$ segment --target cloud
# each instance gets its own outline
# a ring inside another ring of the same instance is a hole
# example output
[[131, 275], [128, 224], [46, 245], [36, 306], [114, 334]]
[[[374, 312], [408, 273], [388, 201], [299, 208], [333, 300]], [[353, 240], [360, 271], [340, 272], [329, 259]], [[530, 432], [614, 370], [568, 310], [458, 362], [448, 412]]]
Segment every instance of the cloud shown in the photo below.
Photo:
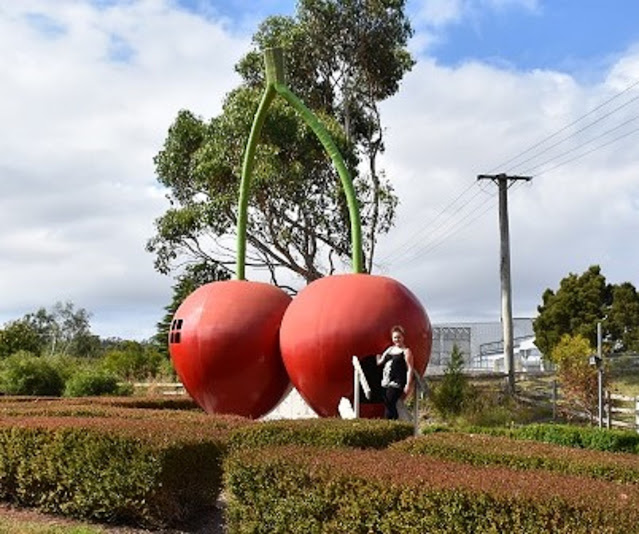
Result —
[[[3, 193], [0, 197], [0, 324], [43, 306], [50, 307], [58, 300], [70, 300], [94, 313], [93, 327], [102, 335], [124, 335], [119, 329], [124, 322], [135, 337], [149, 337], [169, 300], [171, 280], [154, 272], [151, 255], [144, 251], [144, 243], [153, 233], [152, 222], [168, 207], [155, 181], [152, 158], [160, 149], [170, 123], [182, 107], [208, 117], [219, 112], [224, 94], [239, 82], [232, 67], [249, 45], [246, 38], [236, 36], [223, 25], [174, 7], [170, 2], [149, 1], [95, 5], [69, 1], [12, 3], [0, 10], [0, 45], [2, 49], [0, 80], [3, 90], [0, 113], [5, 126], [0, 134], [0, 173]], [[122, 319], [130, 313], [144, 321]]]
[[465, 18], [472, 17], [479, 12], [496, 11], [507, 9], [521, 9], [531, 12], [537, 12], [541, 9], [538, 0], [422, 0], [414, 3], [414, 24], [428, 26], [432, 28], [441, 28], [448, 25], [459, 22]]

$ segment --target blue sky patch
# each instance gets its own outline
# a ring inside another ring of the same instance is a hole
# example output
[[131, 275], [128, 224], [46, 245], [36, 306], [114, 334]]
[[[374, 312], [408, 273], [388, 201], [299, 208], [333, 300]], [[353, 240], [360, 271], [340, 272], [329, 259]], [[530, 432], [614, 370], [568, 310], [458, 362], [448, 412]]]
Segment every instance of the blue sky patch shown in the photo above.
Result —
[[130, 61], [135, 54], [135, 50], [126, 39], [118, 35], [112, 34], [110, 38], [108, 50], [108, 56], [111, 61], [126, 63]]
[[27, 13], [24, 18], [30, 26], [43, 36], [54, 39], [66, 33], [66, 27], [52, 18], [40, 13]]
[[635, 0], [617, 0], [606, 2], [598, 0], [551, 0], [540, 3], [538, 9], [532, 10], [512, 5], [500, 8], [475, 10], [437, 30], [438, 41], [428, 50], [428, 54], [435, 57], [442, 65], [456, 65], [473, 60], [511, 66], [519, 70], [552, 69], [570, 73], [579, 77], [587, 76], [594, 71], [599, 72], [608, 67], [635, 42], [639, 39], [639, 3]]
[[[456, 66], [469, 61], [479, 61], [519, 70], [550, 69], [568, 73], [582, 79], [595, 78], [607, 69], [634, 42], [639, 40], [639, 2], [635, 0], [542, 0], [535, 2], [468, 0], [461, 3], [462, 13], [443, 24], [430, 24], [426, 21], [419, 21], [414, 15], [420, 12], [426, 0], [406, 0], [406, 10], [417, 33], [426, 32], [436, 36], [436, 41], [420, 54], [434, 58], [442, 65]], [[255, 32], [260, 22], [270, 15], [295, 15], [296, 0], [172, 0], [181, 8], [207, 18], [224, 19], [225, 24], [237, 32], [251, 34]]]

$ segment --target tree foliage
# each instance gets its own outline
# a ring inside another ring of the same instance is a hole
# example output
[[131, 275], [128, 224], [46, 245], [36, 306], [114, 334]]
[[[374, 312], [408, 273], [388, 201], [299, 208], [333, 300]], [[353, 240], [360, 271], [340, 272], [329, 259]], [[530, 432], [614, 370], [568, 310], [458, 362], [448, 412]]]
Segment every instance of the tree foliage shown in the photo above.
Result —
[[617, 285], [608, 284], [598, 265], [592, 265], [581, 275], [571, 273], [561, 281], [557, 292], [547, 288], [542, 297], [542, 303], [538, 308], [539, 313], [533, 324], [537, 345], [546, 358], [552, 359], [553, 349], [557, 346], [564, 335], [582, 336], [594, 347], [597, 343], [597, 323], [601, 322], [607, 350], [639, 350], [639, 296], [633, 285], [628, 282]]
[[619, 350], [634, 351], [639, 351], [639, 294], [633, 285], [627, 281], [621, 284], [612, 286], [612, 301], [611, 305], [608, 309], [605, 324], [607, 332], [615, 344], [615, 348]]
[[77, 356], [95, 356], [99, 349], [99, 338], [91, 333], [90, 324], [91, 314], [84, 308], [75, 309], [75, 305], [71, 302], [58, 302], [49, 310], [40, 307], [36, 312], [26, 314], [23, 318], [7, 323], [0, 332], [0, 357], [6, 357], [18, 351], [26, 351], [36, 355], [47, 354], [55, 354]]
[[563, 335], [558, 343], [553, 349], [551, 355], [558, 368], [557, 374], [562, 390], [562, 395], [568, 402], [570, 407], [584, 410], [592, 419], [598, 408], [598, 375], [596, 367], [590, 365], [589, 360], [594, 351], [592, 344], [583, 336], [578, 334], [574, 336]]
[[[264, 77], [261, 50], [274, 44], [285, 48], [289, 86], [317, 113], [328, 128], [352, 172], [362, 211], [366, 255], [370, 271], [377, 235], [392, 226], [397, 200], [387, 179], [377, 167], [378, 155], [384, 150], [383, 131], [377, 103], [397, 92], [402, 77], [414, 64], [405, 46], [412, 31], [404, 13], [404, 0], [300, 0], [295, 17], [268, 17], [254, 36], [253, 48], [236, 66], [243, 84], [226, 96], [221, 114], [207, 122], [188, 111], [181, 111], [170, 129], [163, 148], [155, 158], [157, 180], [169, 190], [170, 209], [156, 221], [156, 234], [147, 242], [147, 249], [156, 255], [155, 268], [166, 274], [175, 269], [177, 262], [210, 263], [230, 272], [233, 266], [237, 195], [243, 151], [263, 87]], [[335, 270], [337, 262], [350, 256], [350, 227], [347, 208], [339, 179], [317, 138], [290, 107], [276, 99], [269, 113], [256, 154], [248, 223], [249, 266], [268, 268], [274, 282], [283, 269], [309, 282]]]
[[28, 352], [34, 354], [40, 354], [43, 349], [43, 340], [34, 326], [31, 322], [23, 318], [6, 323], [0, 333], [0, 358], [6, 358], [17, 352], [22, 351]]

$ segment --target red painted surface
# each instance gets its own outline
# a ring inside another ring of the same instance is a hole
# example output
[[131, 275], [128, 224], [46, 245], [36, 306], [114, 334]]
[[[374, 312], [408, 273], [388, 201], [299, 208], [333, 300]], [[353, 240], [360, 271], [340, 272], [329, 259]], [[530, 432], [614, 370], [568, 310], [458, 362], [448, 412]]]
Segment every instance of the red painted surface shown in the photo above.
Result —
[[[365, 274], [347, 274], [322, 278], [310, 284], [297, 295], [286, 310], [280, 330], [280, 347], [285, 366], [292, 382], [309, 405], [321, 416], [338, 416], [337, 408], [341, 397], [353, 398], [353, 378], [352, 355], [361, 357], [382, 352], [390, 343], [390, 328], [395, 325], [402, 325], [406, 332], [406, 344], [413, 352], [415, 368], [423, 374], [430, 357], [432, 341], [432, 328], [425, 310], [414, 294], [402, 284], [390, 278]], [[383, 408], [379, 405], [368, 405], [361, 415], [375, 417], [383, 415]]]
[[276, 406], [288, 390], [290, 383], [280, 355], [278, 334], [282, 318], [292, 298], [279, 288], [263, 283], [238, 280], [208, 283], [189, 295], [175, 313], [170, 336], [169, 347], [174, 368], [191, 397], [208, 413], [224, 413], [256, 418], [266, 414]]

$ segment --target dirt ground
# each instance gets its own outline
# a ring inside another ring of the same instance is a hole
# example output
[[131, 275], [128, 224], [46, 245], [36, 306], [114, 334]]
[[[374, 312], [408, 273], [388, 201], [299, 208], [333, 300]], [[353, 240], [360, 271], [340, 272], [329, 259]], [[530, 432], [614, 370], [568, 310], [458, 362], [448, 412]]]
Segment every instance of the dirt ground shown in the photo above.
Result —
[[[186, 526], [181, 529], [170, 529], [150, 530], [123, 526], [107, 525], [100, 523], [89, 523], [107, 534], [225, 534], [223, 517], [224, 501], [222, 497], [208, 515], [204, 515], [191, 525]], [[0, 502], [0, 518], [6, 519], [17, 522], [36, 523], [52, 527], [71, 527], [86, 524], [89, 522], [75, 520], [56, 515], [41, 513], [33, 509], [23, 508]]]

